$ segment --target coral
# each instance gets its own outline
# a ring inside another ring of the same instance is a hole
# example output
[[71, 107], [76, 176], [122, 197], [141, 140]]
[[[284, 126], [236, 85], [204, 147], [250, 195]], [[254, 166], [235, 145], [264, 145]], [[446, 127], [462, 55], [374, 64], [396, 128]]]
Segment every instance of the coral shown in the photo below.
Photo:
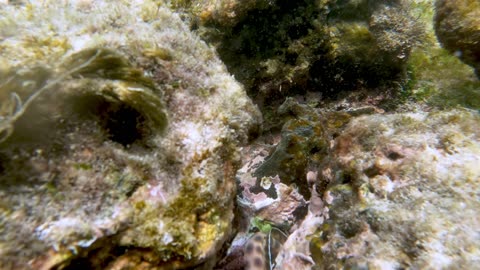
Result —
[[214, 51], [192, 33], [176, 14], [154, 1], [131, 2], [105, 1], [29, 1], [29, 3], [5, 3], [0, 10], [0, 69], [1, 130], [4, 141], [0, 145], [0, 269], [70, 269], [79, 267], [93, 269], [140, 269], [181, 268], [212, 264], [218, 251], [231, 234], [235, 191], [235, 172], [239, 163], [238, 146], [259, 130], [261, 116], [240, 85], [228, 73]]

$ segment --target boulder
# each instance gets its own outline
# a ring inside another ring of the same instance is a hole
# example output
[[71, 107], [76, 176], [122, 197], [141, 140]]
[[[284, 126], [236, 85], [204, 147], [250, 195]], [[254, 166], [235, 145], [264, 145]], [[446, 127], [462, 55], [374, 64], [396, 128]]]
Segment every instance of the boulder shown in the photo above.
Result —
[[199, 266], [209, 268], [215, 260], [215, 255], [231, 234], [235, 191], [235, 172], [239, 163], [238, 146], [258, 131], [261, 121], [259, 112], [246, 95], [244, 89], [228, 73], [214, 51], [190, 31], [178, 15], [154, 1], [39, 1], [0, 3], [0, 95], [1, 101], [0, 114], [0, 269], [166, 269]]
[[454, 54], [467, 64], [473, 67], [476, 71], [477, 77], [480, 77], [480, 3], [475, 0], [459, 1], [443, 0], [439, 0], [435, 2], [435, 31], [439, 40], [448, 51]]
[[479, 213], [480, 205], [478, 199], [480, 172], [478, 165], [480, 161], [480, 115], [475, 111], [460, 109], [451, 111], [362, 116], [352, 120], [335, 140], [329, 166], [323, 167], [317, 183], [328, 183], [326, 187], [317, 189], [328, 210], [328, 217], [313, 236], [310, 246], [315, 262], [322, 269], [361, 268], [377, 269], [398, 268], [432, 269], [445, 268], [474, 268], [478, 265], [479, 249], [478, 229], [480, 225]]

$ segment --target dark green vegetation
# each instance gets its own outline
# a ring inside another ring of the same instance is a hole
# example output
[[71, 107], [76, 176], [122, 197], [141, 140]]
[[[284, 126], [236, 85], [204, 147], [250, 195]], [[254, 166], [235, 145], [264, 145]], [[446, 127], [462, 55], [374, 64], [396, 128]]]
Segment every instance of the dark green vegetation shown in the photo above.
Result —
[[480, 79], [480, 2], [476, 0], [455, 1], [447, 0], [437, 0], [435, 6], [436, 10], [435, 19], [435, 31], [439, 40], [446, 49], [460, 58], [465, 63], [475, 68], [477, 75]]
[[307, 91], [321, 92], [326, 98], [335, 98], [340, 92], [367, 88], [372, 89], [390, 87], [404, 84], [406, 79], [406, 64], [411, 48], [418, 43], [423, 33], [422, 27], [410, 14], [408, 7], [401, 1], [314, 1], [310, 0], [296, 1], [280, 0], [269, 6], [251, 9], [232, 26], [226, 27], [209, 21], [206, 26], [212, 26], [215, 30], [207, 31], [206, 39], [218, 44], [218, 52], [236, 78], [244, 84], [252, 97], [261, 105], [268, 99], [268, 103], [292, 94], [303, 94]]

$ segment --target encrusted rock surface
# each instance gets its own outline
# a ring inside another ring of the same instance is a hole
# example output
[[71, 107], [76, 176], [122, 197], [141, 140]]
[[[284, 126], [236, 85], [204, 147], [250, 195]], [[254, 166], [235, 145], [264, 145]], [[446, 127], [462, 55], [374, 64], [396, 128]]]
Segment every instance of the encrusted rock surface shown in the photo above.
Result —
[[318, 180], [329, 182], [328, 187], [320, 191], [328, 209], [329, 217], [313, 239], [311, 247], [319, 269], [340, 269], [346, 267], [380, 269], [412, 268], [419, 269], [458, 268], [468, 269], [476, 267], [479, 263], [480, 247], [479, 235], [480, 221], [479, 183], [480, 177], [480, 117], [476, 111], [455, 110], [442, 112], [363, 116], [353, 120], [336, 140], [330, 160], [330, 165], [324, 168]]
[[228, 73], [214, 51], [192, 33], [176, 14], [153, 1], [32, 1], [25, 3], [0, 3], [0, 70], [2, 107], [0, 157], [0, 269], [66, 269], [70, 267], [90, 269], [137, 269], [182, 268], [203, 263], [207, 268], [214, 262], [216, 253], [231, 234], [235, 191], [234, 175], [239, 162], [236, 146], [246, 142], [251, 133], [258, 132], [261, 116], [242, 88]]
[[[291, 108], [293, 118], [284, 125], [281, 138], [269, 139], [277, 148], [266, 152], [267, 146], [260, 142], [246, 153], [252, 158], [238, 173], [240, 184], [239, 204], [249, 227], [240, 232], [233, 244], [238, 247], [246, 244], [255, 231], [259, 230], [281, 243], [277, 256], [267, 258], [275, 269], [342, 269], [346, 267], [381, 269], [411, 268], [428, 269], [457, 267], [464, 268], [474, 268], [478, 261], [480, 246], [479, 235], [480, 217], [479, 187], [480, 181], [480, 117], [477, 112], [464, 109], [430, 112], [382, 114], [371, 110], [361, 110], [346, 112], [317, 112], [288, 98], [281, 108]], [[311, 128], [319, 124], [323, 129], [322, 140], [330, 140], [326, 150], [311, 155], [309, 148], [302, 147], [308, 139], [289, 141], [287, 149], [298, 156], [305, 153], [307, 167], [293, 160], [289, 165], [306, 172], [303, 177], [293, 177], [284, 181], [279, 175], [293, 169], [281, 164], [283, 159], [272, 159], [291, 131], [291, 123], [300, 120], [310, 119]], [[308, 192], [301, 192], [308, 204], [301, 215], [293, 215], [287, 210], [299, 206], [298, 201], [292, 200], [277, 191], [287, 183], [292, 187], [306, 186]], [[277, 176], [255, 176], [255, 172], [268, 163]], [[279, 238], [271, 235], [280, 229], [285, 235]], [[281, 199], [272, 199], [272, 195]]]

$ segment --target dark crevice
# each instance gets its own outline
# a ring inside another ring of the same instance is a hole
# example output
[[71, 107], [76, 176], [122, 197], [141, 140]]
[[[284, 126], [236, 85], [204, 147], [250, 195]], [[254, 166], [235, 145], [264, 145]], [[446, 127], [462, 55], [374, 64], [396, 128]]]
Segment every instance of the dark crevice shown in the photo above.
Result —
[[98, 248], [93, 250], [82, 256], [74, 259], [65, 267], [61, 269], [65, 270], [72, 270], [95, 269], [105, 269], [113, 261], [128, 251], [128, 247], [118, 246], [110, 249], [108, 248]]
[[[221, 46], [217, 49], [221, 58], [226, 64], [230, 72], [235, 74], [236, 79], [250, 86], [247, 82], [256, 76], [260, 72], [256, 63], [274, 57], [282, 57], [285, 53], [284, 51], [292, 41], [307, 35], [313, 29], [312, 22], [319, 12], [315, 7], [315, 1], [311, 0], [294, 1], [280, 0], [275, 4], [265, 9], [256, 9], [249, 11], [243, 19], [230, 29], [225, 29], [226, 34], [222, 37]], [[298, 56], [294, 54], [286, 56], [288, 62], [294, 64]]]
[[364, 170], [365, 175], [366, 175], [370, 178], [372, 178], [378, 175], [381, 175], [382, 173], [380, 169], [381, 168], [379, 168], [375, 166], [372, 166]]
[[139, 112], [132, 108], [124, 105], [118, 106], [108, 106], [105, 111], [106, 117], [103, 121], [104, 128], [107, 133], [108, 138], [125, 146], [132, 144], [137, 140], [142, 138], [141, 123], [145, 121], [143, 117]]
[[342, 176], [341, 180], [341, 184], [348, 184], [352, 183], [352, 182], [354, 178], [350, 173], [344, 173]]
[[148, 134], [149, 130], [147, 127], [145, 117], [137, 110], [128, 105], [116, 100], [106, 100], [104, 97], [96, 95], [75, 96], [74, 111], [79, 117], [92, 118], [99, 123], [107, 139], [118, 143], [124, 146], [128, 146], [135, 143], [141, 143]]
[[257, 194], [261, 193], [265, 193], [268, 197], [273, 199], [277, 199], [277, 192], [274, 184], [271, 184], [269, 188], [268, 189], [264, 189], [258, 182], [257, 185], [250, 187], [250, 192]]
[[404, 156], [396, 152], [391, 152], [387, 154], [387, 158], [389, 158], [391, 160], [395, 161], [404, 157]]

